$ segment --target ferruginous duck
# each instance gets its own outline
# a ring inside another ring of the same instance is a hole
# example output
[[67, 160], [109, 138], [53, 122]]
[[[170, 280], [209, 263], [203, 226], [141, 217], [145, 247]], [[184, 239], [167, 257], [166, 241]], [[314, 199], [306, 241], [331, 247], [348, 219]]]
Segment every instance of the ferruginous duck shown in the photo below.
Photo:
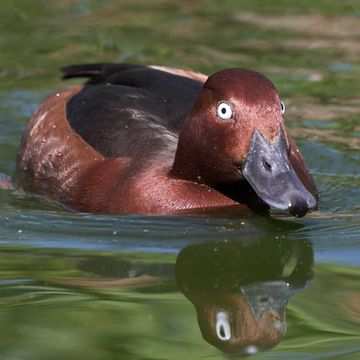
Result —
[[284, 106], [274, 85], [264, 76], [254, 71], [238, 68], [224, 69], [208, 77], [202, 74], [173, 68], [122, 64], [91, 64], [69, 66], [62, 69], [64, 78], [88, 77], [85, 86], [73, 85], [47, 96], [32, 116], [22, 138], [17, 158], [16, 173], [17, 186], [77, 210], [88, 212], [115, 214], [161, 214], [213, 212], [229, 209], [236, 212], [273, 208], [286, 211], [295, 216], [304, 216], [309, 210], [318, 207], [319, 193], [302, 156], [287, 131], [283, 120]]

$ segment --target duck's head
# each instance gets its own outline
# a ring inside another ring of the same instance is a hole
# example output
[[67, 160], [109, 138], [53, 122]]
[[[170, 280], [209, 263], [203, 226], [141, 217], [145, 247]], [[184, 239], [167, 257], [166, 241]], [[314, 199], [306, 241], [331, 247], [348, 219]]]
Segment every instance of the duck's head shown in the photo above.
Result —
[[264, 76], [256, 72], [244, 69], [235, 68], [219, 71], [208, 78], [180, 135], [173, 171], [180, 177], [214, 186], [244, 182], [248, 182], [259, 198], [272, 207], [282, 210], [287, 210], [295, 216], [304, 216], [309, 209], [316, 208], [318, 201], [317, 189], [298, 149], [288, 134], [283, 120], [284, 106], [274, 85]]

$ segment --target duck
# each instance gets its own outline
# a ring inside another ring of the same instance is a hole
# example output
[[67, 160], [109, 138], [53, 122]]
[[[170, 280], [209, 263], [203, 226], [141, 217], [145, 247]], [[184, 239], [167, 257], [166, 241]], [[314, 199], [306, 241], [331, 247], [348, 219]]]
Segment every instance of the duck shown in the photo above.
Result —
[[210, 76], [192, 71], [169, 67], [132, 64], [98, 63], [66, 66], [61, 69], [63, 79], [86, 78], [85, 84], [72, 84], [48, 95], [34, 112], [22, 136], [16, 160], [15, 181], [17, 188], [30, 192], [75, 211], [104, 214], [160, 215], [229, 212], [235, 213], [266, 212], [272, 208], [299, 217], [318, 207], [319, 193], [303, 157], [287, 130], [283, 118], [285, 107], [274, 84], [265, 76], [256, 71], [242, 68], [229, 68], [217, 71]]

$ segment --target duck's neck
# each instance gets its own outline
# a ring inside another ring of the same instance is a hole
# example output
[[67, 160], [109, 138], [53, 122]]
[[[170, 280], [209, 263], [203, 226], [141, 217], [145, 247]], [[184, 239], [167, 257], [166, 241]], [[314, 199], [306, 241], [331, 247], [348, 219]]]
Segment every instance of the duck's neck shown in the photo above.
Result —
[[209, 185], [204, 176], [206, 165], [206, 160], [204, 159], [203, 148], [206, 144], [202, 144], [202, 137], [201, 131], [197, 128], [196, 123], [190, 117], [185, 124], [180, 134], [173, 164], [169, 173], [170, 177], [202, 183], [206, 183]]
[[183, 136], [180, 135], [178, 144], [173, 164], [169, 173], [170, 177], [186, 180], [192, 181], [200, 183], [205, 183], [202, 175], [201, 166], [199, 166], [199, 156], [200, 154], [194, 149], [194, 145]]

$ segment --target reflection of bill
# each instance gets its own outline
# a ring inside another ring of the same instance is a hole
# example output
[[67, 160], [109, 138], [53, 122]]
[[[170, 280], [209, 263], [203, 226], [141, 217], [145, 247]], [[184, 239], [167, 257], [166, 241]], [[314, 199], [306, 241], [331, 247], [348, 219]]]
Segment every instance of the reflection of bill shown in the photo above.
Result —
[[278, 344], [286, 330], [285, 316], [287, 300], [296, 292], [304, 288], [312, 278], [313, 252], [309, 241], [300, 241], [268, 240], [249, 242], [243, 242], [238, 240], [225, 243], [206, 243], [186, 247], [179, 253], [176, 264], [176, 280], [179, 288], [194, 305], [197, 312], [199, 325], [204, 339], [224, 352], [250, 355], [270, 348]]

